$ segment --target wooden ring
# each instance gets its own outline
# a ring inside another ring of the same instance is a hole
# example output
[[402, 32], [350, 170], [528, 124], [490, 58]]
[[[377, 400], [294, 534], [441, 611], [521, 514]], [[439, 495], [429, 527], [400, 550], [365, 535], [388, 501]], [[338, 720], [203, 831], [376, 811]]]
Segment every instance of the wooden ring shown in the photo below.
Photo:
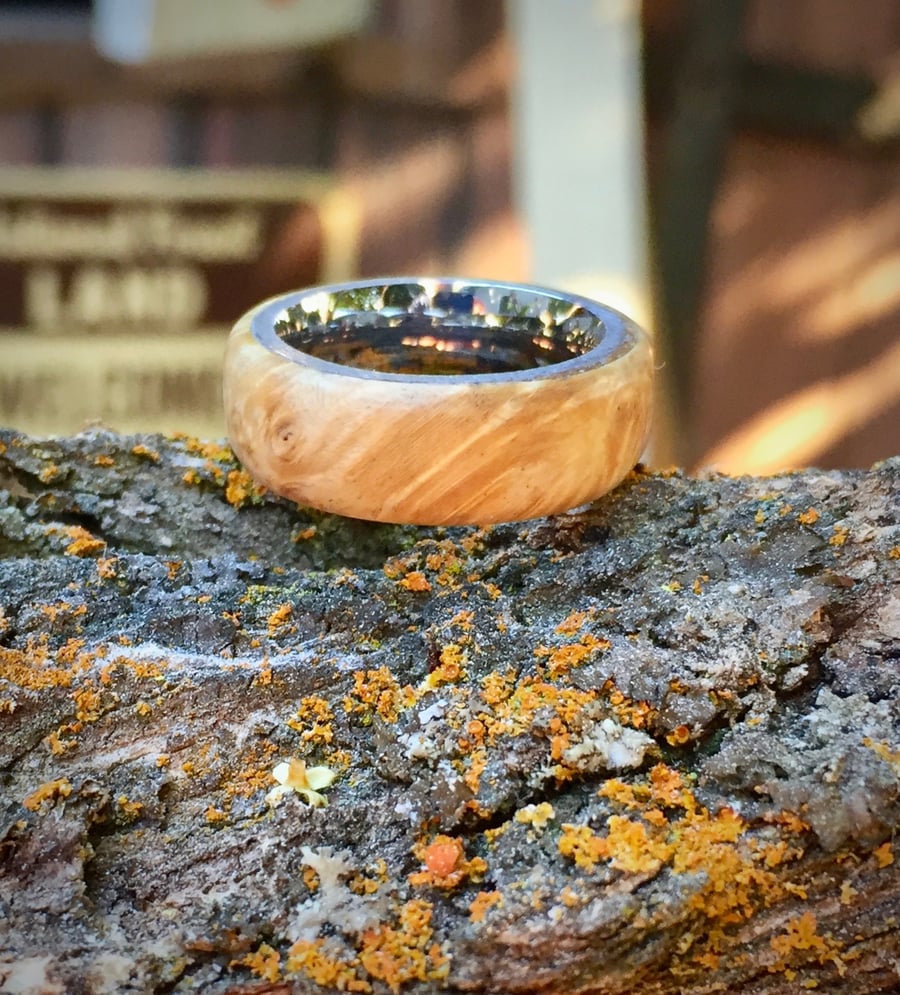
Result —
[[273, 492], [322, 510], [374, 521], [439, 525], [512, 521], [567, 511], [607, 493], [632, 469], [646, 442], [651, 414], [653, 359], [649, 337], [623, 314], [595, 302], [536, 287], [456, 279], [407, 277], [307, 289], [265, 301], [239, 319], [228, 340], [224, 376], [225, 413], [231, 445], [252, 476]]

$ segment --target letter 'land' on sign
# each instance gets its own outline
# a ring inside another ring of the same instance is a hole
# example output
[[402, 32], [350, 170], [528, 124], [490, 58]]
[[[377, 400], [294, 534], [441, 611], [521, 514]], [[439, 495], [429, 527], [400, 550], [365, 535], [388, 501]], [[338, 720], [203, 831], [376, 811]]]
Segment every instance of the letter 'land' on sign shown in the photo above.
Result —
[[235, 318], [259, 300], [327, 279], [344, 280], [355, 270], [360, 216], [352, 196], [327, 175], [294, 170], [116, 169], [0, 166], [0, 424], [34, 434], [67, 434], [96, 423], [122, 431], [185, 431], [209, 437], [222, 436], [221, 370], [225, 341]]
[[195, 327], [201, 320], [206, 310], [209, 295], [203, 271], [196, 267], [184, 265], [121, 268], [109, 266], [86, 265], [76, 268], [68, 278], [58, 266], [35, 266], [25, 272], [24, 308], [27, 324], [37, 331], [54, 331], [62, 322], [69, 328], [83, 326], [87, 329], [118, 323], [123, 326], [130, 324], [155, 325], [162, 329], [185, 330]]

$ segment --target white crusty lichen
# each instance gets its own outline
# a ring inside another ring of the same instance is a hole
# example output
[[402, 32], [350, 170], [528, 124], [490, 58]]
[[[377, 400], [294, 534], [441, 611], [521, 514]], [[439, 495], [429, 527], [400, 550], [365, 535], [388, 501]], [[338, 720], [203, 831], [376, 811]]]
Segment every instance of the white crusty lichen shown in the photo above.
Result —
[[318, 878], [318, 887], [313, 895], [297, 907], [293, 915], [289, 932], [292, 940], [315, 940], [323, 926], [338, 927], [344, 934], [358, 934], [377, 925], [388, 913], [390, 897], [379, 889], [373, 893], [358, 894], [349, 888], [345, 880], [358, 872], [348, 851], [335, 851], [329, 847], [312, 848], [304, 845], [300, 847], [301, 863], [315, 871]]
[[598, 720], [588, 716], [583, 722], [578, 740], [562, 752], [561, 759], [566, 766], [585, 773], [591, 773], [600, 770], [619, 770], [639, 767], [648, 749], [654, 745], [654, 739], [645, 733], [622, 725], [608, 717]]

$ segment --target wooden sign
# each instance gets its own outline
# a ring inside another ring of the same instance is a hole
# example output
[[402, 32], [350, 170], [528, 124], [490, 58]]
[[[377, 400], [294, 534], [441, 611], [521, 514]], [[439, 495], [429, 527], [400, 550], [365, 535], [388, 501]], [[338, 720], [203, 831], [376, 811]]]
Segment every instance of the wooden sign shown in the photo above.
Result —
[[222, 435], [221, 370], [224, 340], [232, 324], [249, 307], [272, 294], [352, 275], [356, 242], [353, 204], [325, 177], [301, 173], [181, 170], [123, 171], [38, 168], [0, 169], [0, 424], [37, 434], [69, 433], [95, 421], [123, 431], [181, 430], [208, 436]]

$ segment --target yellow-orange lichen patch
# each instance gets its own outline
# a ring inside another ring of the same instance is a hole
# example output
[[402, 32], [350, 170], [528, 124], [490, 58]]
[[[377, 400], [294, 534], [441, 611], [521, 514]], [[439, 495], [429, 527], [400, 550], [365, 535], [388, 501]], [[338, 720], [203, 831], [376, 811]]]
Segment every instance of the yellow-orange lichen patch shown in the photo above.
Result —
[[704, 941], [691, 949], [691, 959], [722, 953], [730, 943], [724, 928], [746, 921], [760, 905], [792, 895], [804, 897], [803, 888], [774, 875], [773, 869], [802, 856], [802, 849], [761, 840], [750, 833], [747, 824], [727, 806], [712, 813], [699, 803], [680, 773], [662, 764], [657, 764], [647, 778], [630, 785], [615, 779], [607, 780], [598, 793], [629, 813], [627, 817], [612, 814], [607, 820], [607, 835], [601, 836], [587, 826], [565, 826], [559, 845], [560, 852], [585, 870], [593, 870], [601, 860], [626, 873], [653, 873], [657, 867], [668, 867], [672, 874], [690, 875], [701, 884], [689, 900], [689, 908], [707, 921]]
[[814, 507], [809, 507], [807, 510], [797, 515], [797, 519], [800, 524], [811, 526], [815, 524], [819, 519], [820, 516], [818, 511]]
[[415, 701], [415, 692], [410, 686], [402, 687], [386, 665], [379, 668], [353, 672], [353, 688], [344, 699], [344, 710], [349, 714], [360, 715], [364, 721], [370, 721], [376, 715], [388, 722], [395, 722], [400, 711], [411, 706]]
[[467, 657], [466, 652], [458, 643], [451, 643], [442, 647], [438, 664], [426, 678], [423, 684], [423, 689], [432, 690], [444, 684], [456, 683], [466, 677], [466, 667]]
[[74, 662], [70, 660], [63, 666], [55, 666], [50, 651], [46, 634], [37, 639], [29, 638], [24, 649], [0, 647], [0, 677], [8, 682], [25, 690], [38, 691], [53, 687], [70, 687], [78, 673], [83, 667], [79, 659]]
[[332, 743], [334, 735], [332, 726], [334, 714], [327, 700], [317, 695], [311, 695], [303, 698], [294, 716], [285, 723], [300, 735], [302, 742], [319, 745], [328, 745]]
[[538, 646], [533, 653], [540, 658], [547, 658], [547, 672], [552, 679], [557, 679], [565, 675], [573, 668], [581, 666], [590, 660], [596, 653], [608, 650], [612, 644], [607, 639], [599, 638], [589, 633], [585, 633], [578, 642], [565, 644], [557, 647]]
[[432, 925], [433, 909], [431, 903], [413, 899], [401, 906], [397, 926], [382, 924], [363, 933], [359, 959], [363, 967], [372, 977], [382, 981], [396, 994], [404, 983], [412, 981], [445, 981], [449, 971], [449, 961], [438, 943], [434, 942]]
[[51, 531], [63, 533], [70, 540], [63, 552], [67, 555], [81, 557], [88, 557], [93, 556], [105, 549], [106, 545], [105, 541], [94, 536], [87, 530], [80, 526], [69, 526], [61, 528], [53, 527]]
[[686, 725], [679, 725], [665, 736], [667, 741], [671, 746], [682, 746], [690, 742], [691, 736], [691, 729]]
[[840, 903], [845, 906], [851, 904], [858, 891], [846, 880], [842, 882], [840, 892]]
[[243, 966], [248, 968], [256, 976], [270, 983], [278, 982], [281, 978], [281, 971], [280, 956], [277, 950], [266, 943], [262, 943], [257, 950], [247, 954], [242, 958], [231, 961], [230, 967]]
[[60, 798], [64, 799], [70, 796], [73, 789], [71, 784], [67, 778], [63, 777], [46, 782], [42, 784], [25, 798], [22, 803], [24, 807], [32, 811], [36, 812], [43, 808], [47, 803], [54, 802]]
[[830, 545], [839, 548], [845, 544], [850, 534], [849, 528], [840, 524], [833, 525], [833, 533], [828, 541]]
[[562, 833], [558, 842], [558, 848], [561, 855], [573, 860], [577, 867], [587, 871], [593, 871], [600, 862], [606, 858], [608, 852], [603, 839], [595, 834], [588, 825], [563, 824]]
[[133, 446], [131, 451], [134, 456], [145, 459], [154, 463], [159, 463], [161, 458], [159, 452], [144, 444], [140, 443]]
[[819, 935], [817, 918], [810, 910], [789, 921], [784, 933], [771, 938], [770, 946], [779, 958], [778, 962], [769, 968], [770, 972], [785, 971], [789, 964], [796, 965], [815, 961], [820, 964], [833, 963], [842, 977], [846, 971], [846, 966], [840, 955], [841, 945], [831, 937]]
[[886, 841], [873, 851], [873, 856], [879, 868], [886, 868], [894, 863], [894, 856], [891, 841]]
[[265, 488], [255, 483], [249, 473], [245, 470], [235, 470], [228, 471], [225, 487], [225, 497], [229, 504], [239, 509], [249, 502], [258, 501], [266, 492]]
[[492, 907], [502, 907], [504, 901], [501, 892], [495, 890], [480, 892], [472, 901], [469, 905], [469, 917], [471, 922], [476, 923], [480, 923], [484, 920], [487, 913]]
[[144, 809], [144, 804], [138, 801], [130, 800], [126, 795], [120, 795], [116, 801], [116, 806], [118, 811], [122, 818], [128, 821], [132, 821], [140, 816]]
[[289, 628], [293, 614], [293, 606], [289, 603], [282, 603], [270, 613], [267, 619], [267, 631], [270, 638], [273, 638], [281, 634]]
[[483, 858], [477, 856], [466, 860], [462, 839], [441, 834], [427, 843], [419, 842], [414, 851], [424, 865], [424, 870], [410, 874], [408, 881], [414, 886], [430, 886], [449, 890], [468, 880], [478, 883], [487, 871], [487, 865]]
[[412, 592], [425, 593], [431, 591], [431, 585], [426, 575], [420, 571], [412, 571], [407, 574], [398, 580], [398, 585]]
[[372, 991], [371, 984], [360, 976], [361, 966], [357, 956], [345, 957], [328, 951], [325, 940], [298, 940], [289, 948], [285, 968], [287, 975], [301, 975], [318, 986], [348, 992], [359, 992], [368, 993]]
[[515, 818], [516, 822], [527, 824], [538, 830], [544, 830], [551, 819], [555, 818], [555, 811], [552, 805], [548, 801], [536, 804], [530, 804], [516, 811]]
[[260, 791], [269, 789], [272, 785], [271, 764], [278, 750], [277, 745], [269, 740], [264, 739], [250, 747], [241, 753], [232, 770], [226, 777], [221, 786], [229, 802], [234, 796], [249, 797]]
[[96, 561], [96, 565], [98, 576], [103, 580], [114, 579], [117, 575], [117, 569], [118, 557], [99, 557]]
[[876, 741], [868, 737], [863, 738], [864, 745], [871, 749], [886, 763], [893, 767], [896, 772], [900, 773], [900, 750], [893, 749], [890, 744], [885, 741]]
[[101, 696], [99, 690], [89, 684], [85, 685], [73, 691], [71, 696], [75, 704], [75, 714], [77, 719], [82, 722], [92, 722], [97, 720], [102, 714]]

